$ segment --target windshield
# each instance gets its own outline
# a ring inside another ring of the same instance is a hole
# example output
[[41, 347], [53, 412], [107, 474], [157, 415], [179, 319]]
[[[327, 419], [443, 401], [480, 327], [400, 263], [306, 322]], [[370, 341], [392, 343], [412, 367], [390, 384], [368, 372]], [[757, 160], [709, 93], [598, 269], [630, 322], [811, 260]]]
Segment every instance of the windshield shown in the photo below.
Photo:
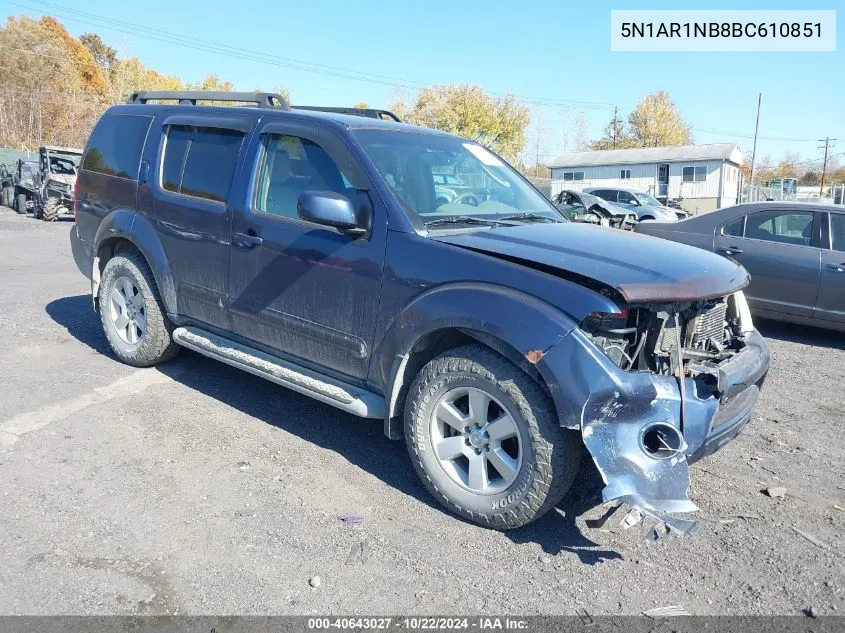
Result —
[[56, 174], [67, 174], [71, 175], [76, 173], [76, 169], [79, 165], [81, 157], [80, 155], [70, 154], [63, 154], [60, 156], [53, 154], [49, 155], [50, 172]]
[[643, 205], [648, 206], [655, 206], [659, 207], [663, 206], [660, 202], [650, 195], [646, 193], [635, 193], [636, 197]]
[[[562, 215], [511, 167], [482, 146], [469, 140], [443, 135], [414, 132], [373, 130], [354, 131], [377, 169], [407, 212], [425, 223], [445, 220], [451, 217], [494, 221], [518, 214], [532, 214], [542, 220], [564, 221]], [[462, 222], [456, 221], [451, 223], [437, 222], [446, 226], [457, 226]]]

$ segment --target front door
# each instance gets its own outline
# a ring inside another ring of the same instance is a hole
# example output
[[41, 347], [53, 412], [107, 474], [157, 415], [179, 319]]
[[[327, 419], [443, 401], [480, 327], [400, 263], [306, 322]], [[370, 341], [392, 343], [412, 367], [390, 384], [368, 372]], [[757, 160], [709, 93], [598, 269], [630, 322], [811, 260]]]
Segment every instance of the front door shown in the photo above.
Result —
[[734, 231], [718, 230], [714, 244], [716, 252], [736, 260], [746, 268], [752, 277], [746, 293], [751, 307], [761, 310], [811, 317], [813, 313], [819, 286], [820, 268], [820, 250], [818, 246], [818, 230], [820, 221], [813, 211], [786, 209], [782, 208], [751, 213], [746, 217], [744, 235], [729, 235]]
[[669, 175], [669, 164], [662, 164], [658, 166], [657, 189], [655, 197], [659, 199], [665, 204], [667, 197], [668, 199]]
[[237, 162], [245, 136], [245, 130], [208, 126], [209, 121], [203, 120], [206, 125], [175, 124], [167, 125], [161, 149], [162, 156], [154, 189], [155, 222], [176, 283], [178, 310], [180, 314], [223, 329], [230, 329], [226, 306], [227, 296], [231, 213], [228, 198]]
[[830, 224], [831, 250], [822, 250], [821, 263], [821, 277], [815, 316], [816, 318], [839, 323], [845, 323], [845, 211], [830, 212]]
[[[253, 140], [250, 155], [258, 155], [247, 208], [235, 210], [230, 258], [230, 311], [235, 333], [305, 364], [355, 378], [364, 378], [368, 370], [380, 296], [386, 238], [386, 213], [367, 190], [370, 185], [355, 159], [344, 146], [331, 137], [335, 132], [314, 131], [313, 126], [275, 122], [267, 126]], [[347, 196], [356, 207], [373, 217], [370, 235], [356, 236], [299, 219], [296, 200], [304, 190], [328, 190]]]

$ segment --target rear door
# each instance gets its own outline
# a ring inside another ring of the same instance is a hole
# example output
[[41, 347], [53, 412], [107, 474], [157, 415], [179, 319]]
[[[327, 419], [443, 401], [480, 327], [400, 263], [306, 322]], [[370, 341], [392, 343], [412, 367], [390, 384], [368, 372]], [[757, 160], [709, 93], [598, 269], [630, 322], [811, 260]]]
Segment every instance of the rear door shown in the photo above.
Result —
[[845, 211], [833, 211], [829, 214], [829, 223], [828, 230], [831, 248], [822, 250], [821, 259], [821, 276], [815, 315], [816, 318], [843, 324], [845, 320]]
[[[381, 289], [387, 228], [386, 210], [370, 189], [372, 184], [342, 139], [335, 132], [312, 124], [274, 120], [264, 124], [250, 143], [251, 186], [244, 208], [235, 209], [231, 251], [230, 308], [234, 331], [241, 336], [305, 364], [354, 378], [365, 378], [369, 365]], [[371, 234], [358, 237], [300, 219], [297, 213], [297, 199], [304, 190], [328, 190], [347, 196], [359, 211], [372, 214]]]
[[230, 329], [227, 307], [229, 271], [229, 252], [232, 213], [229, 204], [229, 193], [246, 135], [253, 121], [247, 116], [175, 115], [164, 119], [164, 126], [153, 190], [153, 220], [170, 264], [177, 292], [179, 313], [201, 322], [224, 329]]
[[814, 311], [819, 285], [821, 256], [819, 247], [821, 219], [815, 211], [803, 209], [776, 208], [747, 214], [743, 230], [740, 222], [734, 220], [717, 231], [714, 242], [716, 252], [740, 262], [749, 272], [752, 278], [746, 294], [752, 308], [771, 312], [811, 317]]

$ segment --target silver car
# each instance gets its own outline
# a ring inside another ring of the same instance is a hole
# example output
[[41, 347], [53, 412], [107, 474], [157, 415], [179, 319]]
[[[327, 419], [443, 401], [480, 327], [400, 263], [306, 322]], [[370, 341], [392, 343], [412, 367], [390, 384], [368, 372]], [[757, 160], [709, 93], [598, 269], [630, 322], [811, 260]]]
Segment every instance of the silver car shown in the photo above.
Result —
[[683, 222], [650, 222], [637, 225], [635, 231], [714, 251], [743, 265], [751, 275], [751, 282], [745, 293], [752, 311], [765, 318], [845, 331], [845, 207], [802, 203], [764, 202], [733, 206], [694, 217]]
[[670, 221], [687, 218], [687, 214], [683, 211], [671, 209], [663, 205], [656, 199], [648, 193], [627, 189], [602, 187], [600, 188], [586, 188], [584, 191], [614, 204], [625, 208], [634, 213], [639, 221], [650, 220]]

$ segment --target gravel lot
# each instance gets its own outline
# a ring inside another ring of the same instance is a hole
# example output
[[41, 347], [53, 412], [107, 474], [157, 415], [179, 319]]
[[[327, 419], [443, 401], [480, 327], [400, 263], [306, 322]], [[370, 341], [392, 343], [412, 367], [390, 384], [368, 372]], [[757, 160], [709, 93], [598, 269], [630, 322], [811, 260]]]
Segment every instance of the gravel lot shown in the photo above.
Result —
[[[692, 467], [693, 499], [700, 506], [698, 535], [646, 544], [648, 523], [622, 531], [620, 512], [601, 530], [586, 528], [585, 520], [599, 516], [600, 479], [589, 463], [559, 508], [528, 528], [506, 533], [483, 530], [440, 512], [416, 478], [402, 443], [385, 439], [380, 424], [361, 420], [188, 351], [161, 368], [137, 370], [113, 359], [90, 301], [88, 282], [77, 272], [68, 247], [69, 223], [47, 224], [0, 208], [0, 219], [0, 614], [285, 614], [462, 613], [572, 614], [582, 608], [595, 615], [636, 614], [653, 607], [679, 604], [694, 614], [799, 614], [810, 607], [818, 614], [841, 614], [845, 608], [845, 335], [766, 322], [757, 324], [772, 346], [773, 366], [755, 421], [722, 451]], [[771, 498], [760, 491], [769, 486], [785, 486], [785, 498]], [[362, 515], [364, 523], [350, 528], [337, 515]]]

